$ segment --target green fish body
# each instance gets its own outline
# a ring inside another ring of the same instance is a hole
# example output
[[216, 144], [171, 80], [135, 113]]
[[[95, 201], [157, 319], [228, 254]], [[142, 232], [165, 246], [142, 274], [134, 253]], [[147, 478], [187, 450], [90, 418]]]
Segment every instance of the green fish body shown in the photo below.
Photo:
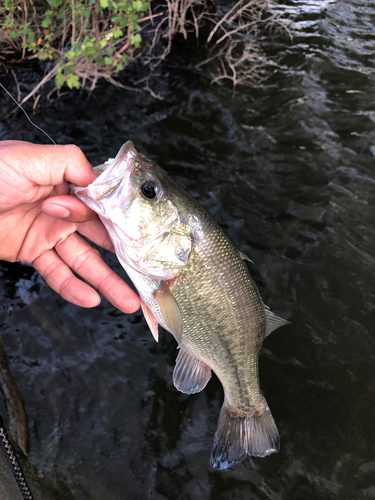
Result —
[[240, 253], [209, 214], [156, 164], [137, 152], [129, 140], [121, 149], [116, 158], [96, 168], [100, 176], [86, 188], [72, 187], [76, 195], [98, 214], [109, 233], [120, 261], [139, 292], [145, 318], [157, 341], [159, 324], [176, 338], [179, 350], [173, 375], [174, 386], [184, 393], [197, 393], [205, 387], [213, 371], [222, 383], [225, 396], [211, 454], [211, 463], [215, 468], [224, 469], [237, 463], [248, 455], [264, 457], [279, 450], [279, 433], [260, 387], [258, 371], [258, 353], [266, 336], [275, 329], [288, 322], [275, 315], [264, 305], [254, 282], [244, 262], [247, 257]]

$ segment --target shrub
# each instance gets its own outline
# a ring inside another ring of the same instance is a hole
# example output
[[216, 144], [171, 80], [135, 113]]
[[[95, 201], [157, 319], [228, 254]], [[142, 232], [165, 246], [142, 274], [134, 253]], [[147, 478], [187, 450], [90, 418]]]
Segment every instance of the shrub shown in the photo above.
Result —
[[149, 2], [141, 0], [34, 0], [6, 0], [0, 10], [1, 33], [0, 38], [0, 60], [4, 64], [32, 58], [54, 62], [48, 78], [54, 77], [56, 86], [59, 90], [65, 83], [70, 88], [81, 88], [89, 78], [93, 87], [99, 77], [111, 77], [123, 69], [141, 43], [140, 24], [144, 19], [148, 18]]
[[[185, 39], [191, 31], [197, 40], [201, 38], [201, 27], [205, 22], [207, 58], [194, 67], [201, 70], [204, 66], [215, 81], [230, 79], [234, 87], [239, 84], [255, 84], [265, 77], [265, 68], [267, 64], [260, 41], [263, 34], [268, 33], [277, 20], [276, 10], [272, 10], [272, 3], [265, 0], [240, 0], [233, 2], [206, 0], [162, 0], [153, 3], [153, 13], [151, 9], [151, 0], [5, 0], [0, 9], [0, 63], [7, 67], [13, 63], [35, 58], [48, 62], [46, 75], [22, 101], [26, 101], [50, 80], [54, 78], [55, 88], [60, 89], [66, 84], [70, 89], [84, 87], [93, 90], [98, 80], [103, 78], [118, 86], [125, 87], [114, 77], [130, 63], [142, 55], [142, 63], [152, 72], [171, 50], [173, 36], [180, 33]], [[149, 89], [146, 76], [144, 86]]]

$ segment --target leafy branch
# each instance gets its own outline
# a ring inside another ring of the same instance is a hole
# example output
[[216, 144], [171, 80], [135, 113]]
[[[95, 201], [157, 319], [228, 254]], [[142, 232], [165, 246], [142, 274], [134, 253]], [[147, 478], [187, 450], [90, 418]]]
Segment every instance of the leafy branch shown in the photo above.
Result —
[[[60, 90], [65, 85], [70, 89], [88, 88], [93, 91], [99, 79], [103, 78], [113, 84], [124, 88], [132, 88], [142, 86], [152, 92], [148, 82], [155, 68], [171, 51], [173, 38], [178, 34], [186, 39], [190, 36], [206, 46], [207, 57], [196, 65], [195, 70], [208, 72], [213, 82], [231, 80], [234, 89], [237, 85], [256, 85], [266, 77], [269, 60], [265, 55], [262, 44], [269, 34], [279, 28], [285, 29], [280, 20], [281, 16], [271, 0], [238, 0], [231, 2], [216, 0], [105, 0], [4, 0], [0, 7], [0, 64], [7, 68], [19, 62], [36, 58], [46, 62], [46, 74], [30, 93], [21, 100], [22, 104], [38, 93], [47, 82], [54, 80], [55, 89]], [[132, 86], [126, 87], [116, 78], [121, 71], [142, 56], [142, 67], [149, 73]], [[207, 33], [204, 40], [202, 33]]]

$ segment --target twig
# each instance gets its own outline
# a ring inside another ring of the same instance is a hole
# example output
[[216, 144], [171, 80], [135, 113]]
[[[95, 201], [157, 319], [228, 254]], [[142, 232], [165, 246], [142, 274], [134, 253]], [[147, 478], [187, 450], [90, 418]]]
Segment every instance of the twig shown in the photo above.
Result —
[[75, 32], [76, 28], [75, 23], [75, 15], [74, 0], [71, 0], [72, 6], [72, 32], [71, 43], [73, 47], [75, 40]]
[[52, 70], [46, 75], [44, 77], [28, 95], [19, 103], [21, 106], [29, 99], [46, 83], [54, 77], [57, 71], [58, 65], [57, 63]]
[[148, 17], [144, 17], [138, 20], [138, 23], [145, 22], [143, 21], [154, 19], [156, 17], [158, 17], [164, 14], [163, 12], [157, 14], [146, 16]]
[[17, 89], [17, 101], [19, 102], [21, 98], [21, 94], [20, 87], [16, 74], [13, 69], [11, 71], [15, 81]]
[[209, 43], [216, 32], [226, 20], [229, 15], [233, 12], [242, 1], [243, 0], [241, 0], [235, 4], [223, 17], [215, 26], [213, 30], [211, 32], [207, 39], [207, 44]]

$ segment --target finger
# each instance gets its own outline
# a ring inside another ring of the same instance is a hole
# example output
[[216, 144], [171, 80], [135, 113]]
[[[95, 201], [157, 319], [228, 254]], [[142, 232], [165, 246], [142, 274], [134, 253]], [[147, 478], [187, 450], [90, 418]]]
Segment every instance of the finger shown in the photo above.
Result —
[[[56, 186], [60, 184], [65, 180], [80, 186], [86, 186], [94, 181], [96, 177], [91, 165], [80, 148], [74, 145], [40, 145], [19, 141], [13, 141], [6, 144], [9, 154], [13, 155], [13, 163], [19, 166], [29, 180], [41, 186]], [[29, 158], [35, 166], [31, 169], [29, 163], [25, 164], [25, 158]]]
[[59, 294], [66, 300], [76, 305], [83, 307], [95, 307], [101, 302], [100, 295], [88, 285], [75, 277], [67, 264], [65, 264], [55, 251], [52, 249], [47, 251], [37, 258], [33, 263], [35, 268], [44, 278], [49, 286]]
[[75, 145], [65, 145], [66, 154], [65, 163], [66, 166], [64, 178], [68, 181], [79, 186], [86, 186], [94, 181], [97, 177], [94, 172], [92, 166], [88, 161], [86, 157], [79, 147]]
[[115, 251], [114, 246], [110, 238], [106, 229], [100, 220], [97, 217], [97, 219], [82, 223], [77, 225], [77, 229], [80, 234], [84, 236], [97, 245], [105, 249], [113, 252]]
[[63, 183], [57, 185], [54, 189], [54, 194], [52, 195], [51, 193], [51, 196], [60, 196], [67, 195], [70, 193], [70, 189], [69, 186], [67, 182], [63, 182]]
[[84, 222], [90, 220], [97, 219], [97, 215], [81, 201], [76, 197], [68, 195], [63, 195], [61, 196], [54, 196], [46, 199], [42, 205], [42, 211], [51, 216], [64, 219], [70, 222]]
[[67, 239], [56, 246], [56, 251], [64, 262], [73, 270], [92, 285], [101, 293], [117, 308], [126, 313], [130, 313], [136, 311], [140, 306], [140, 302], [139, 298], [131, 288], [113, 271], [104, 262], [98, 251], [93, 248], [88, 243], [75, 233], [72, 233]]

